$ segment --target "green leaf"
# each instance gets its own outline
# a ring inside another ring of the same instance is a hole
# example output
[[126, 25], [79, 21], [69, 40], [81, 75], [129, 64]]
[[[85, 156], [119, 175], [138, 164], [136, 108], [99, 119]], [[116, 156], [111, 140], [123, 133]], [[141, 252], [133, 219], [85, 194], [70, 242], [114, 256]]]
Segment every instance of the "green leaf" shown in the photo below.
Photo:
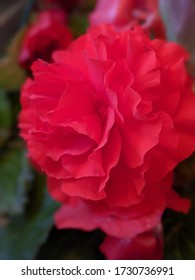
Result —
[[16, 61], [12, 60], [14, 59], [10, 57], [6, 57], [0, 60], [0, 74], [1, 72], [0, 79], [0, 86], [6, 89], [7, 90], [19, 90], [20, 87], [24, 81], [26, 76], [25, 75], [24, 71], [17, 65]]
[[176, 259], [188, 260], [195, 259], [195, 218], [194, 220], [195, 214], [195, 196], [194, 181], [191, 185], [185, 188], [185, 194], [187, 194], [191, 201], [192, 205], [189, 215], [186, 215], [168, 210], [164, 217], [164, 238], [165, 242], [164, 247], [165, 254], [164, 255], [165, 259]]
[[82, 10], [89, 13], [90, 12], [94, 10], [96, 5], [96, 0], [84, 0], [86, 1], [81, 1], [80, 5]]
[[4, 57], [0, 59], [0, 74], [1, 72], [0, 79], [0, 87], [1, 87], [7, 90], [19, 90], [24, 81], [26, 77], [26, 73], [25, 72], [18, 64], [18, 54], [20, 46], [21, 40], [24, 34], [24, 29], [22, 29], [16, 34], [11, 43], [8, 50], [7, 51], [7, 55]]
[[3, 214], [14, 215], [22, 212], [26, 201], [26, 183], [29, 177], [29, 170], [26, 157], [26, 151], [19, 147], [11, 147], [8, 151], [3, 153], [0, 158], [0, 213]]
[[0, 87], [0, 145], [2, 145], [8, 137], [10, 133], [11, 119], [11, 110], [10, 105], [7, 99], [6, 93]]
[[72, 15], [71, 14], [69, 25], [73, 33], [73, 36], [76, 38], [85, 33], [89, 25], [88, 21], [87, 14], [80, 14], [82, 13], [78, 14], [76, 13]]
[[63, 259], [68, 260], [72, 259], [77, 260], [96, 259], [103, 259], [103, 255], [99, 252], [99, 246], [103, 240], [105, 236], [105, 234], [99, 230], [88, 232], [83, 231], [79, 230], [71, 230], [73, 229], [65, 230], [58, 230], [54, 227], [46, 243], [42, 247], [39, 252], [36, 258], [39, 259]]
[[37, 253], [38, 249], [46, 239], [53, 224], [53, 215], [58, 206], [58, 204], [52, 200], [49, 196], [45, 187], [42, 182], [38, 182], [35, 188], [34, 187], [30, 196], [31, 200], [27, 206], [27, 211], [22, 215], [17, 216], [12, 219], [11, 223], [7, 227], [0, 229], [0, 259], [33, 259]]

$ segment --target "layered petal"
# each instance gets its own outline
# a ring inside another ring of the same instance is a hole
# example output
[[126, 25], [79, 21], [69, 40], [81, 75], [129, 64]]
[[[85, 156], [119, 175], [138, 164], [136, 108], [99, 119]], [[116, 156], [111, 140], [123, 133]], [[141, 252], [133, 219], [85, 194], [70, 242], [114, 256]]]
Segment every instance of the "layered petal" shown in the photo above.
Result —
[[142, 244], [143, 239], [151, 241], [151, 250], [155, 256], [156, 240], [153, 234], [153, 230], [159, 223], [166, 208], [187, 213], [190, 207], [189, 200], [181, 198], [172, 188], [174, 168], [195, 150], [195, 100], [192, 90], [192, 86], [185, 67], [185, 62], [188, 56], [182, 48], [173, 43], [168, 43], [161, 40], [151, 40], [137, 27], [130, 30], [118, 32], [112, 27], [107, 25], [102, 25], [91, 28], [87, 33], [74, 42], [67, 51], [58, 51], [53, 54], [53, 63], [49, 63], [39, 60], [32, 65], [33, 78], [28, 80], [22, 88], [21, 101], [22, 108], [19, 118], [19, 124], [21, 135], [26, 142], [30, 159], [48, 176], [48, 188], [51, 196], [62, 203], [62, 208], [55, 214], [56, 223], [59, 228], [80, 228], [84, 230], [91, 230], [99, 228], [111, 236], [128, 240], [127, 250], [129, 255], [133, 244], [139, 248], [143, 245], [146, 258], [151, 257], [146, 246]]
[[128, 238], [121, 239], [109, 236], [106, 236], [103, 242], [100, 246], [100, 251], [105, 255], [106, 259], [111, 260], [159, 260], [163, 258], [163, 245], [162, 230], [162, 226], [158, 225], [155, 229], [149, 232], [145, 232], [136, 236], [136, 237], [132, 239]]

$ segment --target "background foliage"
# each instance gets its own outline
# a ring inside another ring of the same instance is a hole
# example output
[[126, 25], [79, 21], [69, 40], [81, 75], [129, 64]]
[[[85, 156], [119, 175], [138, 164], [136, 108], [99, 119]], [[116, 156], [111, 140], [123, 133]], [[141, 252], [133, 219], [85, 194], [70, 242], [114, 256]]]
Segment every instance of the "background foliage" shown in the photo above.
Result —
[[[97, 248], [102, 241], [105, 235], [100, 231], [84, 232], [77, 230], [57, 230], [54, 226], [53, 215], [59, 205], [50, 198], [47, 192], [45, 180], [43, 176], [35, 171], [27, 160], [27, 152], [23, 143], [19, 136], [19, 132], [17, 126], [17, 120], [20, 109], [20, 89], [27, 74], [18, 66], [17, 59], [18, 49], [20, 45], [21, 37], [24, 31], [24, 27], [20, 28], [18, 23], [18, 31], [10, 41], [7, 47], [7, 51], [3, 51], [0, 60], [0, 259], [102, 259], [103, 257]], [[185, 215], [168, 211], [164, 215], [165, 259], [195, 259], [195, 166], [195, 157], [193, 156], [181, 164], [175, 171], [175, 187], [181, 194], [190, 198], [192, 205], [189, 215]], [[90, 1], [84, 1], [83, 5], [71, 15], [70, 22], [70, 26], [75, 37], [85, 32], [88, 23], [87, 18], [87, 14], [94, 4]], [[181, 37], [174, 33], [173, 26], [173, 21], [166, 21], [166, 28], [173, 32], [175, 41], [181, 41]], [[170, 9], [165, 9], [163, 5], [162, 12], [165, 19], [170, 15]]]

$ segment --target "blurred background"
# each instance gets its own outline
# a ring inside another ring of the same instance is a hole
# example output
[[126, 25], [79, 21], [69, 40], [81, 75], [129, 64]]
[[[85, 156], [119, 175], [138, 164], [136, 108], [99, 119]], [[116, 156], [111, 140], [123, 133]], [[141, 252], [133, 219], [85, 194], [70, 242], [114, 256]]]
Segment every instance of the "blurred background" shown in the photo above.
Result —
[[[34, 169], [28, 161], [25, 145], [19, 136], [18, 123], [18, 115], [20, 111], [20, 89], [27, 76], [31, 75], [30, 71], [20, 57], [24, 39], [26, 35], [30, 24], [35, 23], [39, 13], [46, 9], [56, 7], [55, 1], [9, 0], [0, 0], [0, 259], [104, 259], [98, 247], [104, 239], [104, 235], [101, 231], [85, 232], [77, 230], [57, 230], [54, 225], [53, 215], [60, 205], [51, 199], [46, 190], [45, 177]], [[191, 211], [187, 216], [167, 210], [163, 217], [164, 225], [164, 259], [195, 259], [195, 157], [193, 156], [178, 166], [175, 171], [175, 187], [179, 193], [190, 198], [192, 203]], [[166, 38], [171, 41], [176, 41], [188, 49], [191, 54], [191, 59], [188, 66], [190, 75], [194, 75], [195, 47], [195, 3], [191, 0], [184, 1], [160, 0], [158, 8], [159, 14], [163, 21], [166, 32]], [[67, 25], [74, 39], [84, 33], [89, 25], [89, 16], [95, 8], [96, 1], [85, 0], [81, 1], [64, 1], [67, 18]]]

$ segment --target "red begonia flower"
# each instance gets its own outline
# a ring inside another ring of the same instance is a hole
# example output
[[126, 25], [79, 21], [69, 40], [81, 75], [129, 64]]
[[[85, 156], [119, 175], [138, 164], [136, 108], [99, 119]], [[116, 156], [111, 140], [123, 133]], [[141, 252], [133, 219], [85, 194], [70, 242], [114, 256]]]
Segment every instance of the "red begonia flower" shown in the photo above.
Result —
[[96, 9], [91, 13], [89, 17], [89, 21], [91, 25], [95, 25], [105, 23], [113, 24], [116, 28], [120, 30], [124, 30], [131, 27], [132, 25], [136, 23], [141, 25], [143, 29], [151, 32], [153, 36], [164, 39], [166, 37], [164, 25], [159, 14], [158, 9], [158, 0], [106, 0], [108, 1], [102, 0], [97, 0]]
[[26, 69], [30, 69], [33, 62], [39, 58], [43, 59], [51, 63], [51, 57], [54, 50], [58, 50], [65, 49], [69, 45], [72, 40], [71, 32], [67, 26], [66, 15], [65, 13], [59, 10], [48, 10], [39, 13], [35, 23], [30, 26], [26, 32], [20, 49], [18, 61], [21, 66]]
[[100, 247], [101, 252], [105, 255], [106, 259], [113, 260], [159, 260], [163, 258], [163, 245], [162, 230], [162, 226], [159, 224], [156, 228], [151, 231], [142, 233], [131, 239], [127, 238], [121, 239], [110, 236], [106, 236], [106, 237]]
[[160, 40], [151, 40], [138, 28], [122, 32], [117, 32], [110, 26], [105, 25], [92, 28], [72, 44], [69, 50], [55, 52], [53, 58], [55, 62], [50, 64], [40, 60], [32, 65], [34, 80], [28, 79], [22, 90], [21, 100], [22, 110], [20, 114], [19, 124], [21, 135], [26, 141], [30, 157], [47, 174], [49, 191], [53, 197], [65, 205], [56, 213], [56, 223], [59, 228], [80, 228], [86, 230], [100, 228], [111, 236], [126, 238], [132, 238], [138, 234], [153, 229], [160, 221], [162, 214], [167, 207], [180, 211], [187, 212], [189, 207], [189, 200], [181, 199], [172, 188], [172, 180], [173, 170], [178, 163], [189, 156], [195, 149], [195, 98], [191, 90], [191, 84], [184, 63], [189, 55], [178, 45]]

